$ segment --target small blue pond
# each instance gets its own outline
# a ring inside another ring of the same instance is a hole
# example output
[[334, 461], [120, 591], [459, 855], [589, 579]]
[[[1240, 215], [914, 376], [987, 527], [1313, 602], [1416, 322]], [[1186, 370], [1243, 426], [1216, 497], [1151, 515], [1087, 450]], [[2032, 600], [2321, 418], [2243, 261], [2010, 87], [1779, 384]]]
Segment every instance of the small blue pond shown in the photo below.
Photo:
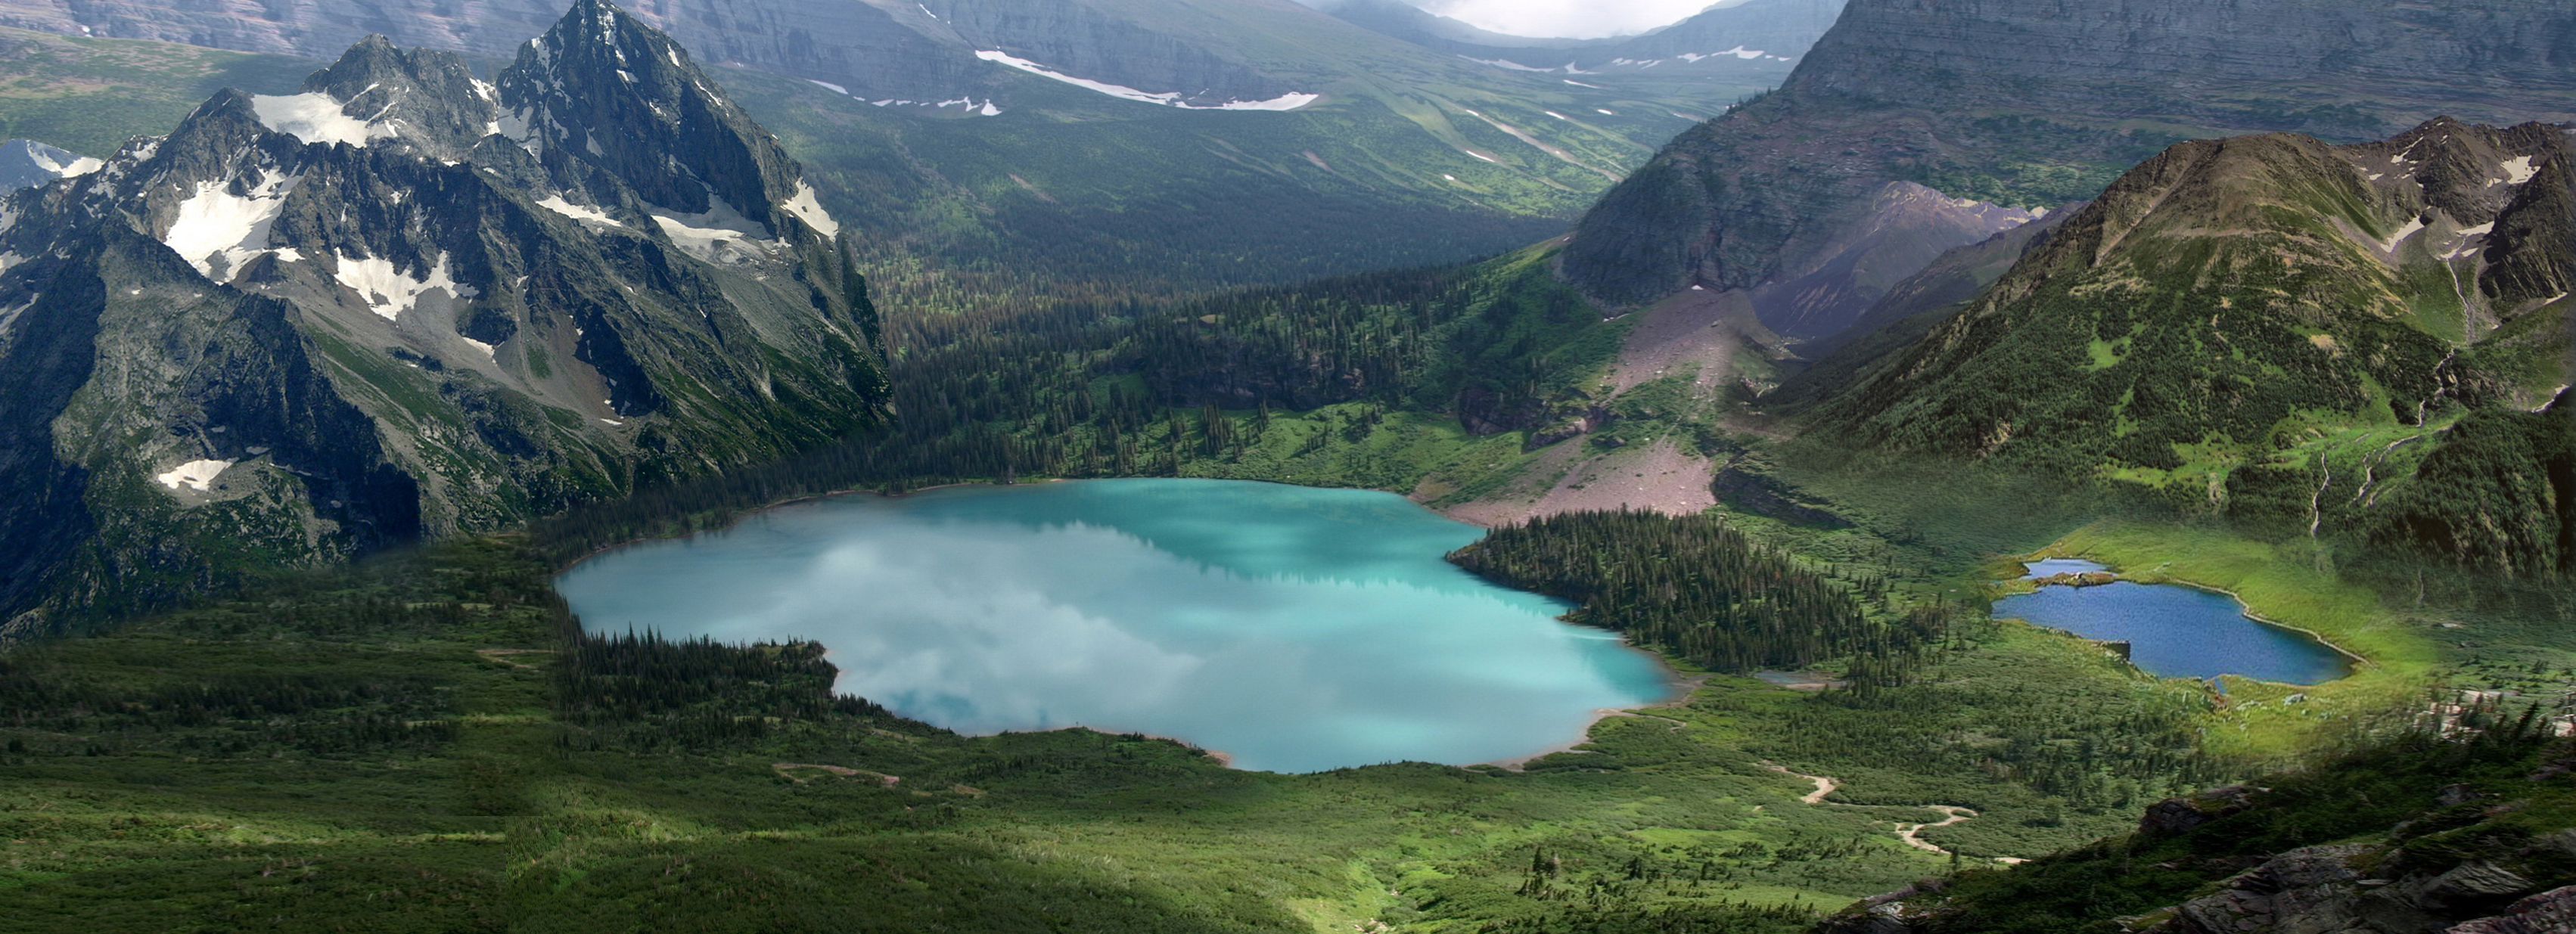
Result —
[[[2303, 633], [2249, 619], [2243, 606], [2230, 596], [2179, 585], [2149, 585], [2123, 581], [2091, 587], [2047, 586], [2033, 593], [1997, 599], [1992, 612], [1996, 618], [2018, 618], [2094, 640], [2129, 642], [2134, 665], [2157, 676], [2207, 679], [2226, 673], [2272, 682], [2312, 684], [2345, 676], [2351, 672], [2346, 657]], [[2103, 565], [2076, 559], [2050, 559], [2026, 563], [2030, 579], [2072, 572], [2108, 570]]]
[[1442, 555], [1485, 534], [1392, 494], [1226, 481], [1139, 479], [940, 489], [900, 498], [848, 496], [766, 510], [725, 532], [622, 548], [582, 563], [557, 581], [559, 591], [594, 630], [642, 629], [735, 642], [814, 638], [841, 670], [839, 690], [967, 734], [1075, 726], [1170, 736], [1229, 754], [1237, 767], [1301, 772], [1406, 759], [1461, 764], [1519, 757], [1578, 740], [1598, 710], [1650, 704], [1672, 690], [1661, 664], [1606, 632], [1561, 623], [1564, 603], [1487, 583], [1445, 562]]

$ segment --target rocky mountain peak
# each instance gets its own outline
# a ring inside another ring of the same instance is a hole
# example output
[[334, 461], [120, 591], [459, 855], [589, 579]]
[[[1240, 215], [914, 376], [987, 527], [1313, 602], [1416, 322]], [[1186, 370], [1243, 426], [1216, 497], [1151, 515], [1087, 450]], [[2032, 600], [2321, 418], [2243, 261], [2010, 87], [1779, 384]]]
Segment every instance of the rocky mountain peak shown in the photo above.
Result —
[[[2334, 141], [2377, 140], [2443, 113], [2494, 124], [2575, 119], [2576, 62], [2566, 52], [2576, 22], [2556, 0], [2433, 0], [2400, 6], [2316, 0], [2106, 0], [2075, 16], [2063, 0], [1853, 0], [1779, 90], [1682, 134], [1603, 198], [1580, 224], [1561, 261], [1566, 280], [1607, 303], [1641, 305], [1698, 282], [1752, 289], [1815, 267], [1890, 181], [1918, 181], [1951, 195], [2042, 208], [2091, 197], [2130, 166], [2181, 139], [2293, 130]], [[2457, 124], [2435, 121], [2413, 132], [2435, 139]]]
[[491, 86], [477, 79], [465, 61], [457, 55], [427, 50], [403, 50], [381, 35], [369, 35], [328, 68], [309, 76], [299, 90], [305, 95], [321, 95], [337, 107], [340, 116], [359, 121], [374, 131], [419, 149], [424, 155], [450, 162], [462, 159], [477, 141], [491, 133], [498, 102]]
[[675, 41], [605, 0], [579, 0], [554, 27], [522, 48], [518, 60], [498, 77], [503, 130], [560, 177], [573, 174], [566, 164], [580, 162], [615, 177], [658, 213], [692, 229], [745, 232], [761, 239], [815, 235], [827, 242], [839, 232], [782, 148], [722, 93]]
[[[219, 92], [163, 137], [133, 141], [95, 172], [12, 195], [0, 207], [0, 386], [30, 387], [1, 397], [0, 500], [43, 504], [0, 527], [0, 611], [41, 599], [96, 606], [111, 596], [63, 590], [66, 580], [112, 580], [220, 581], [227, 561], [271, 564], [345, 555], [409, 538], [494, 527], [664, 478], [780, 456], [875, 423], [886, 395], [873, 311], [851, 249], [773, 138], [724, 97], [668, 38], [604, 3], [582, 2], [494, 84], [478, 81], [462, 57], [366, 39], [288, 96]], [[83, 526], [99, 533], [69, 552], [25, 538]]]

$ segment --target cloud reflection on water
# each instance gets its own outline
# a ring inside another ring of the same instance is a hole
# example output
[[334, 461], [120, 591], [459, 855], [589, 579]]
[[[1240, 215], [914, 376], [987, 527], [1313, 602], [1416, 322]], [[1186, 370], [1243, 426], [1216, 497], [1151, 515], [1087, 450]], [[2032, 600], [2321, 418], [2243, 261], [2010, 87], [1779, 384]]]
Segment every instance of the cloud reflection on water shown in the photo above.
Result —
[[1074, 726], [1175, 736], [1232, 754], [1241, 767], [1296, 771], [1406, 759], [1465, 763], [1517, 755], [1573, 738], [1594, 708], [1638, 704], [1661, 694], [1660, 671], [1639, 653], [1551, 619], [1561, 605], [1480, 582], [1440, 560], [1441, 553], [1480, 534], [1386, 494], [1211, 481], [1130, 480], [942, 491], [896, 500], [854, 497], [772, 511], [725, 535], [640, 546], [597, 559], [564, 576], [560, 589], [594, 628], [645, 627], [736, 642], [804, 637], [824, 642], [843, 672], [838, 689], [965, 733]]

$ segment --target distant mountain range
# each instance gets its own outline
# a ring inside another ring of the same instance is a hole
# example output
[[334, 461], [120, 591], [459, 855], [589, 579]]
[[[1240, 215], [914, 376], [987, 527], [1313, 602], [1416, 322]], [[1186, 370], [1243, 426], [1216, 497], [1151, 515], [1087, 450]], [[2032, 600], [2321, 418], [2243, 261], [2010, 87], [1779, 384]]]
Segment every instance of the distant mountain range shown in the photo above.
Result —
[[[1547, 238], [1676, 133], [1777, 82], [1831, 16], [1829, 0], [1757, 0], [1638, 38], [1630, 51], [1586, 47], [1561, 60], [1517, 62], [1518, 51], [1468, 54], [1387, 35], [1287, 0], [660, 0], [634, 12], [719, 67], [724, 83], [807, 159], [825, 200], [869, 221], [888, 265], [914, 270], [889, 281], [899, 293], [942, 302], [961, 288], [984, 293], [1058, 291], [1066, 281], [1149, 289], [1288, 280], [1373, 267], [1459, 261]], [[505, 57], [561, 13], [562, 0], [323, 0], [291, 4], [167, 4], [0, 0], [0, 26], [324, 58], [374, 32], [400, 45]], [[1596, 54], [1633, 61], [1593, 67]]]
[[[1564, 276], [1614, 306], [1641, 304], [1689, 286], [1746, 290], [1804, 277], [1835, 262], [1851, 230], [1873, 223], [1873, 207], [1891, 182], [1918, 182], [1953, 197], [2038, 209], [2088, 197], [2130, 166], [2183, 139], [2269, 131], [2306, 131], [2334, 141], [2379, 139], [2441, 114], [2491, 124], [2576, 120], [2576, 10], [2551, 0], [2450, 0], [2400, 5], [2294, 0], [2253, 5], [2215, 0], [2113, 0], [2073, 17], [2055, 0], [1995, 0], [1934, 4], [1902, 0], [1855, 0], [1777, 92], [1682, 135], [1587, 213], [1564, 255]], [[1767, 311], [1766, 322], [1794, 323]]]
[[337, 558], [426, 535], [495, 528], [655, 481], [775, 458], [881, 421], [886, 390], [875, 312], [854, 260], [855, 243], [774, 139], [717, 90], [677, 43], [600, 0], [582, 0], [492, 82], [480, 81], [458, 55], [365, 40], [290, 95], [217, 94], [166, 136], [136, 140], [89, 173], [7, 197], [0, 243], [0, 608], [123, 606], [149, 602], [254, 568]]

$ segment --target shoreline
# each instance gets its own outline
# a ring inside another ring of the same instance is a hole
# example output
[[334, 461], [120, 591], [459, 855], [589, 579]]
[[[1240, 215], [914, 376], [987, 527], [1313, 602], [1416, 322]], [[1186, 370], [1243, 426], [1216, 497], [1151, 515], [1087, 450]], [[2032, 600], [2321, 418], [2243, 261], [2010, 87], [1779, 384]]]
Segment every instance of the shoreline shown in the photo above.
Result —
[[[1451, 766], [1457, 768], [1492, 766], [1519, 773], [1529, 761], [1573, 750], [1592, 741], [1592, 732], [1602, 721], [1615, 716], [1645, 716], [1634, 711], [1681, 706], [1714, 675], [1710, 673], [1683, 674], [1663, 654], [1632, 644], [1623, 633], [1617, 636], [1621, 647], [1648, 657], [1660, 673], [1667, 693], [1650, 703], [1627, 707], [1594, 708], [1569, 738], [1529, 753]], [[970, 487], [1028, 486], [1070, 482], [1076, 479], [1196, 479], [1192, 478], [1076, 478], [1051, 477], [1008, 484], [990, 481], [965, 481], [921, 487], [894, 493], [860, 487], [790, 497], [738, 510], [729, 522], [718, 527], [639, 537], [600, 546], [562, 564], [555, 573], [559, 576], [593, 559], [624, 548], [656, 542], [683, 541], [703, 535], [728, 532], [752, 515], [806, 503], [817, 503], [841, 497], [873, 495], [883, 499], [896, 499], [937, 490]], [[991, 734], [1085, 729], [1111, 736], [1136, 736], [1167, 741], [1201, 752], [1230, 769], [1239, 769], [1231, 752], [1205, 748], [1181, 737], [1133, 730], [1110, 730], [1084, 723], [1025, 730], [1004, 730]], [[1449, 516], [1443, 511], [1422, 506], [1430, 514], [1469, 526], [1478, 526]], [[1559, 625], [1576, 626], [1560, 617], [1553, 620]], [[1319, 487], [1315, 489], [1354, 489], [1346, 487]], [[1305, 484], [1279, 483], [1287, 487]]]
[[[2300, 634], [2348, 660], [2354, 670], [2343, 677], [2349, 677], [2366, 668], [2377, 668], [2379, 662], [2339, 645], [2318, 631], [2268, 618], [2256, 611], [2242, 595], [2230, 589], [2165, 575], [2157, 575], [2155, 580], [2140, 579], [2123, 572], [2113, 571], [2117, 580], [2144, 585], [2175, 585], [2228, 597], [2238, 606], [2240, 615], [2259, 624]], [[2043, 557], [2029, 557], [2013, 559], [2033, 561], [2070, 558], [2101, 563], [2094, 559], [2078, 555], [2054, 555]], [[2258, 682], [2288, 684], [2292, 682], [2276, 682], [2240, 675], [2235, 676]]]
[[1575, 748], [1592, 742], [1592, 732], [1601, 722], [1614, 717], [1652, 717], [1634, 711], [1660, 709], [1682, 706], [1716, 674], [1702, 673], [1684, 676], [1670, 668], [1659, 655], [1648, 653], [1674, 677], [1669, 683], [1673, 690], [1671, 695], [1650, 704], [1628, 707], [1595, 708], [1579, 729], [1577, 737], [1528, 754], [1459, 765], [1458, 768], [1493, 767], [1516, 773], [1524, 772], [1528, 763], [1555, 754], [1581, 751]]

